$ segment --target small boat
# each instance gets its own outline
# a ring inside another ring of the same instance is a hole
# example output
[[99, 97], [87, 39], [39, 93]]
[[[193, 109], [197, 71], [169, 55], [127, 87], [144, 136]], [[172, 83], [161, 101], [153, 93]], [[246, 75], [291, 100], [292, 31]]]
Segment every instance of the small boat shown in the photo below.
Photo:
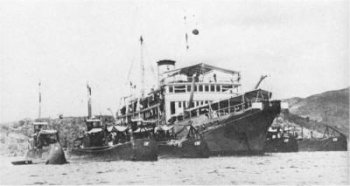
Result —
[[202, 136], [198, 132], [192, 125], [185, 126], [181, 126], [183, 127], [171, 125], [173, 126], [161, 126], [156, 133], [156, 137], [158, 145], [158, 150], [160, 158], [208, 158], [210, 153], [206, 142], [204, 141]]
[[17, 161], [12, 161], [11, 163], [14, 165], [23, 165], [32, 164], [33, 163], [32, 160], [21, 160]]
[[24, 160], [22, 160], [11, 162], [14, 165], [23, 165], [35, 163], [58, 164], [62, 164], [67, 163], [64, 153], [59, 141], [58, 131], [53, 129], [48, 129], [48, 122], [41, 120], [41, 93], [40, 89], [41, 83], [39, 83], [39, 116], [37, 120], [33, 122], [34, 132], [32, 138], [28, 142], [28, 150], [25, 156]]
[[297, 134], [294, 132], [288, 127], [282, 128], [278, 126], [279, 127], [270, 127], [267, 132], [267, 138], [266, 140], [264, 150], [265, 148], [265, 152], [298, 152]]
[[299, 149], [299, 151], [346, 151], [348, 150], [347, 146], [348, 146], [347, 142], [347, 138], [345, 135], [335, 128], [328, 125], [324, 125], [325, 129], [323, 136], [324, 137], [318, 138], [313, 136], [311, 130], [311, 136], [308, 138], [304, 137], [303, 132], [301, 137], [298, 141]]
[[34, 129], [34, 133], [31, 140], [29, 140], [29, 148], [26, 154], [27, 158], [39, 158], [39, 159], [47, 157], [50, 149], [50, 145], [59, 141], [58, 133], [56, 130], [48, 129], [47, 130], [48, 122], [33, 122]]
[[129, 126], [122, 126], [118, 125], [112, 126], [106, 126], [102, 125], [102, 121], [98, 119], [89, 119], [86, 121], [87, 125], [93, 124], [93, 128], [87, 131], [86, 135], [83, 137], [75, 140], [76, 147], [67, 152], [67, 156], [70, 161], [82, 160], [95, 161], [113, 161], [122, 160], [145, 161], [153, 161], [157, 160], [156, 145], [153, 139], [147, 138], [138, 138], [130, 132]]
[[35, 163], [58, 164], [62, 164], [67, 163], [63, 150], [59, 142], [58, 131], [51, 129], [47, 129], [48, 123], [46, 122], [33, 122], [34, 130], [33, 138], [29, 140], [28, 149], [25, 155], [24, 160], [19, 160], [11, 162], [14, 165], [23, 165]]
[[122, 160], [145, 161], [157, 161], [157, 147], [156, 143], [146, 131], [146, 135], [140, 136], [134, 135], [137, 129], [131, 127], [130, 123], [116, 124], [109, 124], [103, 123], [101, 119], [97, 118], [91, 118], [91, 89], [88, 84], [89, 97], [88, 108], [88, 118], [85, 122], [86, 126], [86, 130], [84, 136], [77, 138], [74, 142], [75, 146], [66, 153], [70, 161], [80, 161], [84, 160], [93, 161], [113, 161]]
[[194, 127], [190, 124], [181, 126], [169, 125], [158, 125], [156, 128], [156, 123], [160, 123], [160, 121], [146, 121], [139, 119], [140, 123], [148, 128], [147, 130], [152, 133], [157, 143], [158, 147], [158, 154], [160, 158], [209, 158], [209, 150], [206, 143], [203, 138]]
[[[34, 122], [34, 134], [32, 139], [29, 144], [29, 148], [26, 154], [26, 156], [23, 164], [32, 164], [27, 162], [43, 163], [50, 164], [62, 164], [67, 163], [63, 150], [59, 141], [58, 131], [51, 129], [47, 129], [48, 123], [46, 122]], [[17, 162], [21, 164], [21, 161]], [[31, 159], [30, 161], [27, 159]]]

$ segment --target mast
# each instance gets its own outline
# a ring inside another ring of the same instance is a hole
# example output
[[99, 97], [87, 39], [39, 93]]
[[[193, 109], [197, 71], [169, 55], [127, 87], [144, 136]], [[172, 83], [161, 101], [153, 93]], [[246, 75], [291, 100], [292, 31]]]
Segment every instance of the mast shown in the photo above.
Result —
[[184, 18], [185, 30], [186, 30], [185, 35], [185, 39], [186, 49], [186, 53], [189, 49], [188, 37], [187, 28], [187, 17], [185, 14]]
[[[145, 90], [144, 78], [145, 80], [145, 70], [143, 56], [143, 38], [141, 34], [140, 39], [140, 56], [141, 78], [141, 97], [138, 97], [137, 102], [136, 112], [138, 112], [138, 120], [141, 120], [141, 104], [140, 106], [141, 98], [145, 97], [144, 96]], [[139, 121], [136, 123], [139, 125], [142, 123]]]
[[145, 70], [143, 56], [143, 38], [141, 34], [140, 39], [140, 60], [141, 76], [141, 97], [144, 97], [145, 87], [144, 81], [145, 75]]
[[39, 87], [39, 102], [38, 115], [38, 119], [42, 118], [41, 117], [41, 82], [40, 80], [38, 85]]
[[91, 88], [87, 82], [88, 97], [88, 118], [89, 120], [92, 116], [92, 112], [91, 101]]

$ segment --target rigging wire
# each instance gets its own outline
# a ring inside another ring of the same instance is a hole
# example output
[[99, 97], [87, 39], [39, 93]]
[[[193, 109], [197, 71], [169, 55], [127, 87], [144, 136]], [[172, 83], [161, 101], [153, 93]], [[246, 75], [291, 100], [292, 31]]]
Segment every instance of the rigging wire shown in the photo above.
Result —
[[[145, 42], [143, 45], [143, 53], [144, 63], [146, 68], [145, 69], [145, 77], [151, 77], [147, 75], [150, 74], [152, 79], [149, 81], [147, 81], [145, 78], [146, 82], [157, 82], [158, 81], [157, 74], [152, 63], [150, 63], [148, 62], [152, 60], [150, 60], [148, 48], [147, 47]], [[147, 85], [151, 87], [152, 88], [156, 87], [156, 84], [152, 83]]]

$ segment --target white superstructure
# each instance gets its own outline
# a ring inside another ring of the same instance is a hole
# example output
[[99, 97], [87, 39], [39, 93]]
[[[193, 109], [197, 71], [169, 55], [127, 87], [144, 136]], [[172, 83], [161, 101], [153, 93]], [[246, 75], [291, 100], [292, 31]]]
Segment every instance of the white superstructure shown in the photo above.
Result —
[[[165, 113], [167, 122], [173, 116], [183, 113], [184, 109], [188, 107], [192, 91], [192, 85], [193, 87], [193, 106], [199, 106], [217, 100], [226, 99], [238, 95], [240, 83], [239, 84], [240, 77], [240, 73], [236, 71], [232, 71], [209, 65], [202, 63], [196, 65], [167, 71], [162, 69], [163, 74], [159, 74], [160, 80], [160, 85], [164, 91]], [[163, 63], [171, 64], [169, 60], [158, 61], [158, 65], [164, 67]], [[175, 67], [175, 62], [172, 61], [173, 65], [170, 67]], [[195, 77], [193, 86], [193, 79]]]

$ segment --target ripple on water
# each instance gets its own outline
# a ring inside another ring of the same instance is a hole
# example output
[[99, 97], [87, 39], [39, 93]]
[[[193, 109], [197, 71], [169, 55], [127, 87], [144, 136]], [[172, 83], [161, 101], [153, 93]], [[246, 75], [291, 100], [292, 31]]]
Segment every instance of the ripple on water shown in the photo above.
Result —
[[32, 184], [37, 185], [41, 185], [46, 184], [48, 183], [44, 181], [42, 182], [35, 182]]
[[229, 166], [224, 168], [228, 169], [235, 169], [235, 167], [233, 167], [232, 167]]
[[[349, 170], [347, 162], [348, 157], [347, 152], [336, 152], [332, 153], [316, 152], [309, 152], [307, 153], [278, 153], [260, 157], [226, 157], [188, 160], [176, 159], [160, 160], [152, 163], [146, 162], [135, 163], [125, 162], [96, 162], [74, 163], [67, 165], [57, 166], [31, 165], [23, 167], [4, 164], [0, 164], [0, 184], [34, 184], [38, 185], [55, 183], [58, 184], [80, 184], [84, 185], [93, 184], [267, 184], [292, 184], [299, 185], [322, 184], [348, 184], [347, 172]], [[4, 159], [3, 162], [11, 162]], [[21, 179], [18, 179], [18, 175], [21, 175]]]

